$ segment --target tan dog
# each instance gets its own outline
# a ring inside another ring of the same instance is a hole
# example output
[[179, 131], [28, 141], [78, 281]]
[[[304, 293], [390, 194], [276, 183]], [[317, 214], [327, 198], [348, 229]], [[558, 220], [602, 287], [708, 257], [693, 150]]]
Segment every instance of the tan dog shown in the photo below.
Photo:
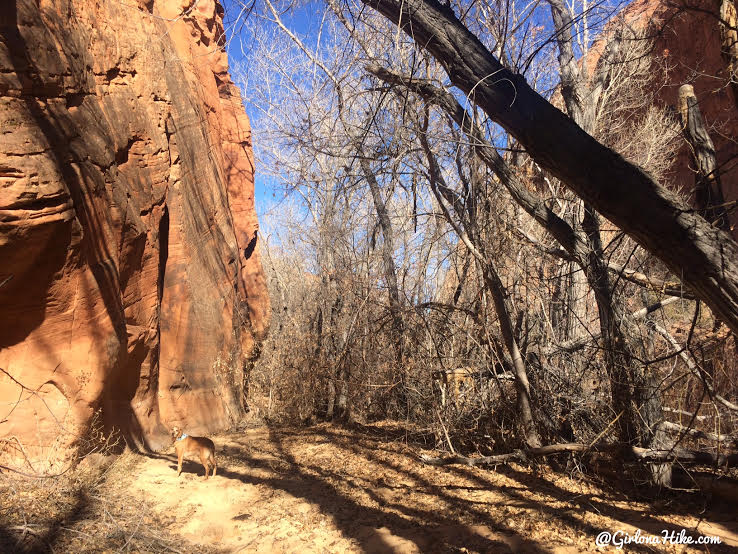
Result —
[[211, 466], [212, 468], [212, 476], [216, 476], [217, 465], [215, 457], [215, 447], [213, 441], [205, 437], [191, 437], [183, 433], [182, 429], [174, 426], [172, 433], [175, 439], [175, 449], [178, 459], [178, 470], [177, 477], [181, 475], [183, 459], [185, 455], [198, 454], [201, 462], [205, 470], [205, 479], [208, 479], [208, 473]]

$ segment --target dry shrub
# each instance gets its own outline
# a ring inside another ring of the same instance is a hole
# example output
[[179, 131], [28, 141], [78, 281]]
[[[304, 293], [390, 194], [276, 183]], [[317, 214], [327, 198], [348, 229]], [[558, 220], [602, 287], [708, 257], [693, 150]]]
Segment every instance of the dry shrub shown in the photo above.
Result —
[[11, 473], [0, 474], [0, 497], [4, 498], [0, 506], [0, 552], [98, 552], [105, 551], [128, 552], [212, 552], [216, 550], [188, 545], [184, 549], [180, 538], [166, 529], [174, 520], [156, 514], [151, 505], [138, 499], [132, 501], [126, 477], [135, 472], [142, 458], [129, 450], [116, 457], [98, 452], [83, 460], [75, 469], [51, 478], [33, 478]]
[[[30, 474], [26, 464], [25, 471], [6, 469], [0, 477], [0, 552], [97, 552], [105, 550], [159, 552], [179, 552], [181, 540], [166, 531], [167, 522], [155, 514], [153, 507], [138, 499], [131, 501], [127, 477], [136, 472], [142, 457], [127, 449], [119, 455], [123, 446], [120, 436], [116, 431], [105, 432], [99, 412], [93, 416], [88, 431], [76, 442], [62, 472], [51, 475]], [[188, 545], [187, 552], [210, 551], [205, 549], [193, 550]]]

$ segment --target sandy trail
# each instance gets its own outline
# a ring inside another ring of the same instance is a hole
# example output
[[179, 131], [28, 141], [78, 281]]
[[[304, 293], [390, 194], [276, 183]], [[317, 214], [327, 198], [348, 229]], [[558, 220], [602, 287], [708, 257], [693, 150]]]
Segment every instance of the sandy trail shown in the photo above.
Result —
[[[164, 521], [171, 522], [167, 530], [181, 536], [185, 543], [204, 545], [228, 552], [595, 552], [595, 538], [601, 530], [660, 535], [663, 530], [686, 531], [691, 536], [720, 534], [725, 545], [708, 549], [711, 553], [738, 550], [738, 523], [733, 515], [710, 511], [699, 525], [684, 502], [673, 501], [657, 506], [632, 501], [612, 490], [605, 492], [591, 484], [547, 472], [538, 473], [515, 465], [499, 467], [497, 472], [465, 467], [437, 468], [418, 464], [414, 450], [399, 441], [404, 430], [387, 425], [348, 430], [326, 424], [299, 430], [262, 427], [216, 437], [218, 476], [205, 481], [200, 463], [186, 462], [181, 478], [176, 477], [176, 459], [172, 453], [140, 458], [126, 485], [134, 497], [145, 499]], [[681, 545], [637, 546], [631, 551], [685, 551]]]

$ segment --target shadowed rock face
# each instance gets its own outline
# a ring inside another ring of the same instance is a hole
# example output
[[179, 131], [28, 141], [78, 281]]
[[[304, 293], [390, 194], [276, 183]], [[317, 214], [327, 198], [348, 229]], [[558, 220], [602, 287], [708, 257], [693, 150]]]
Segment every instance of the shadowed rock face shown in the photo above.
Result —
[[32, 458], [53, 461], [94, 424], [119, 427], [130, 442], [156, 449], [168, 443], [167, 428], [176, 424], [198, 434], [226, 427], [242, 415], [244, 368], [268, 326], [269, 302], [256, 244], [258, 225], [254, 209], [251, 133], [238, 91], [231, 81], [222, 42], [222, 9], [214, 1], [158, 0], [117, 2], [82, 0], [20, 0], [0, 8], [0, 369], [0, 439], [13, 437], [13, 447], [2, 441], [4, 456], [20, 457], [20, 443]]

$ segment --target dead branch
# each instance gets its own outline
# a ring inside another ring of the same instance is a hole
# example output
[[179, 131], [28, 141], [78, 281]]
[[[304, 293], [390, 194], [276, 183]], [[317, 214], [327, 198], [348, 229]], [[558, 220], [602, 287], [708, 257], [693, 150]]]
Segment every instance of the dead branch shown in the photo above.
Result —
[[671, 432], [688, 435], [694, 438], [709, 440], [717, 442], [730, 442], [738, 446], [738, 437], [730, 435], [711, 433], [669, 422], [660, 422], [660, 427], [665, 430]]
[[683, 410], [666, 407], [661, 408], [665, 412], [677, 414], [684, 416], [690, 419], [698, 420], [700, 421], [705, 420], [711, 417], [710, 415], [698, 415], [694, 413]]
[[676, 462], [687, 465], [712, 465], [724, 467], [738, 465], [738, 453], [716, 453], [675, 448], [671, 449], [649, 449], [616, 444], [598, 445], [594, 446], [581, 443], [561, 443], [526, 449], [516, 450], [510, 453], [480, 457], [469, 457], [458, 455], [439, 457], [432, 457], [423, 454], [419, 456], [420, 461], [428, 465], [439, 466], [453, 465], [486, 466], [512, 462], [526, 463], [534, 458], [539, 458], [562, 453], [578, 453], [584, 455], [592, 453], [604, 453], [646, 463]]
[[[558, 345], [554, 345], [546, 349], [545, 354], [550, 355], [557, 353], [572, 353], [583, 348], [589, 343], [597, 341], [601, 337], [600, 333], [590, 335], [586, 335], [566, 342]], [[680, 297], [672, 296], [636, 311], [632, 313], [630, 317], [634, 319], [640, 319], [653, 312], [681, 299]]]
[[627, 280], [652, 291], [661, 293], [665, 295], [678, 297], [693, 300], [695, 299], [693, 292], [680, 283], [676, 282], [670, 282], [652, 277], [642, 273], [622, 266], [612, 262], [608, 262], [608, 269]]
[[685, 363], [690, 371], [701, 381], [706, 389], [713, 399], [726, 408], [731, 411], [738, 412], [738, 405], [731, 402], [720, 395], [716, 394], [712, 386], [707, 380], [707, 378], [686, 351], [674, 338], [667, 330], [654, 322], [652, 322], [653, 329], [657, 332], [674, 348]]

